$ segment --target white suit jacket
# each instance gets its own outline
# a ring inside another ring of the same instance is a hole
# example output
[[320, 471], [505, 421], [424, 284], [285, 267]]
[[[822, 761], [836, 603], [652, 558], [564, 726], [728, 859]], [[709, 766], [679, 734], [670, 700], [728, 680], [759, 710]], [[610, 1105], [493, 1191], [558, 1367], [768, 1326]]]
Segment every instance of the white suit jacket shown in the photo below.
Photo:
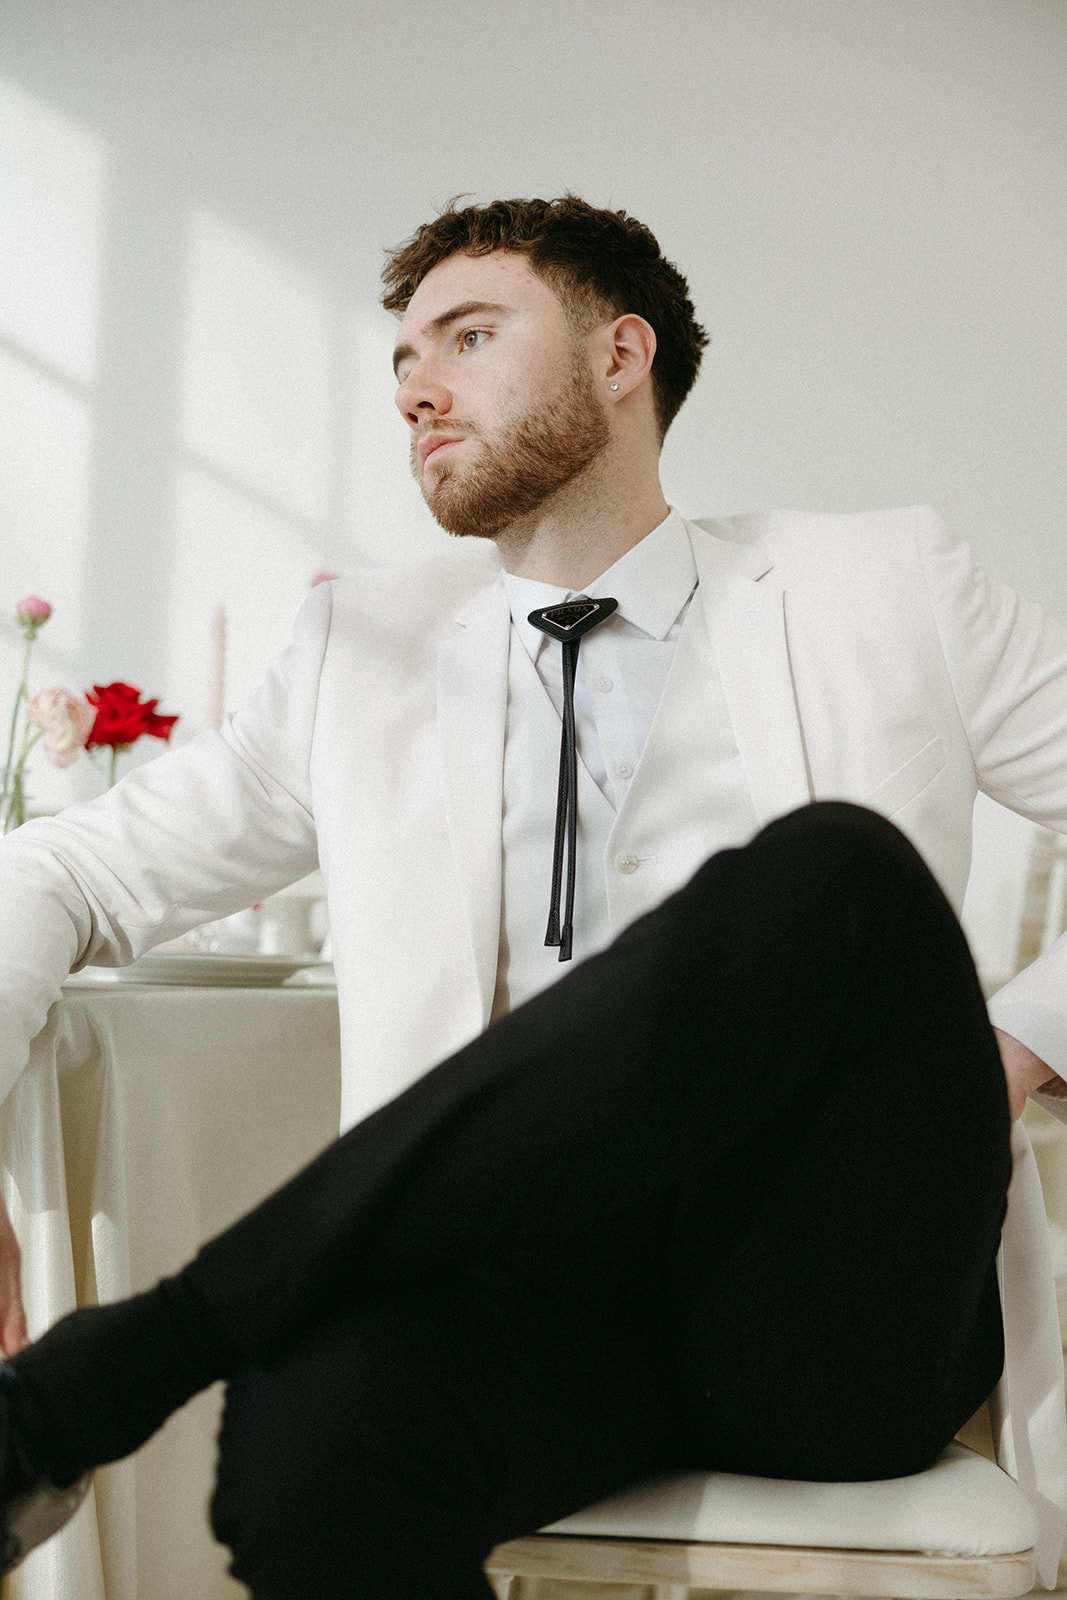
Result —
[[[21, 829], [0, 848], [0, 1094], [12, 1083], [68, 969], [85, 962], [123, 963], [163, 939], [247, 905], [320, 865], [327, 884], [341, 1015], [344, 1123], [360, 1118], [486, 1026], [493, 998], [500, 922], [501, 793], [510, 617], [493, 549], [450, 547], [438, 562], [319, 586], [302, 612], [294, 640], [254, 699], [223, 728], [138, 769], [107, 797]], [[977, 791], [1067, 833], [1067, 632], [982, 575], [932, 511], [915, 509], [852, 516], [776, 513], [688, 524], [699, 576], [698, 594], [757, 817], [762, 822], [816, 798], [847, 798], [887, 814], [914, 840], [958, 909], [970, 866], [972, 805]], [[1034, 1176], [1021, 1154], [1004, 1249], [1009, 1362], [1003, 1398], [1002, 1460], [1034, 1490], [1045, 1515], [1044, 1573], [1058, 1552], [1067, 1482], [1059, 1349]], [[997, 1020], [1067, 1075], [1067, 944], [1045, 955], [998, 1003]]]

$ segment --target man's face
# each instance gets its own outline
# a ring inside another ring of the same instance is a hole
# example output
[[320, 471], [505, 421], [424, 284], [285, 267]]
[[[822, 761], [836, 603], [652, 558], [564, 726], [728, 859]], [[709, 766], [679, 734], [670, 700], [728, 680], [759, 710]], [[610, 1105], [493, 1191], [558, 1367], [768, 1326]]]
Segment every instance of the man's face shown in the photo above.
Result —
[[609, 438], [605, 411], [593, 380], [585, 340], [568, 324], [560, 301], [517, 254], [499, 253], [484, 257], [454, 256], [434, 267], [416, 290], [400, 325], [394, 358], [399, 385], [395, 402], [411, 428], [411, 469], [431, 510], [444, 529], [454, 534], [492, 538], [541, 507], [551, 496], [583, 474], [604, 450]]

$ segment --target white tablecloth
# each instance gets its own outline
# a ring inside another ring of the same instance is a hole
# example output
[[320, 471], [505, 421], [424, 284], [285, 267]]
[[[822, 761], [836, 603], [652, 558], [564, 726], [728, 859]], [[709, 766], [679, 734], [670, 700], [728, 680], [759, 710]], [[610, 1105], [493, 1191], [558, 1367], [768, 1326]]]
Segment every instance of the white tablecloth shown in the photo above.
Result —
[[[337, 1133], [339, 1101], [339, 1058], [336, 995], [327, 989], [191, 989], [119, 985], [68, 990], [35, 1043], [29, 1068], [0, 1110], [0, 1154], [4, 1191], [24, 1251], [23, 1280], [32, 1337], [77, 1303], [112, 1300], [149, 1285], [182, 1264], [202, 1242], [283, 1181]], [[215, 1388], [186, 1406], [135, 1458], [97, 1473], [89, 1500], [66, 1531], [31, 1556], [6, 1585], [10, 1600], [236, 1600], [247, 1592], [226, 1574], [227, 1553], [210, 1538], [207, 1516], [221, 1388]]]

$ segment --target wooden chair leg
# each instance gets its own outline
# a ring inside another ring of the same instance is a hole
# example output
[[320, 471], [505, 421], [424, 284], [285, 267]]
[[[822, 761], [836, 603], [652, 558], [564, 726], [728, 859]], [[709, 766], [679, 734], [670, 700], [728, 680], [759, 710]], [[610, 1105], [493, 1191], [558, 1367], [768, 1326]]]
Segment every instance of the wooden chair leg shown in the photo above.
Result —
[[[688, 1600], [689, 1590], [687, 1585], [666, 1584], [653, 1586], [654, 1600]], [[514, 1580], [513, 1575], [502, 1575], [492, 1574], [490, 1580], [498, 1600], [508, 1600]]]

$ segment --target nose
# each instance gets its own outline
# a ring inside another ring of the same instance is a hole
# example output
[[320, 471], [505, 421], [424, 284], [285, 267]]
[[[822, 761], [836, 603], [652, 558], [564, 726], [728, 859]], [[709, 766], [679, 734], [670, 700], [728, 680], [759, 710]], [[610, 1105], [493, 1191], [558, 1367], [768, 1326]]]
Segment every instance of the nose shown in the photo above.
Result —
[[411, 428], [416, 430], [432, 416], [445, 415], [451, 410], [452, 398], [450, 390], [441, 380], [429, 360], [420, 360], [413, 363], [398, 386], [395, 395], [395, 403]]

